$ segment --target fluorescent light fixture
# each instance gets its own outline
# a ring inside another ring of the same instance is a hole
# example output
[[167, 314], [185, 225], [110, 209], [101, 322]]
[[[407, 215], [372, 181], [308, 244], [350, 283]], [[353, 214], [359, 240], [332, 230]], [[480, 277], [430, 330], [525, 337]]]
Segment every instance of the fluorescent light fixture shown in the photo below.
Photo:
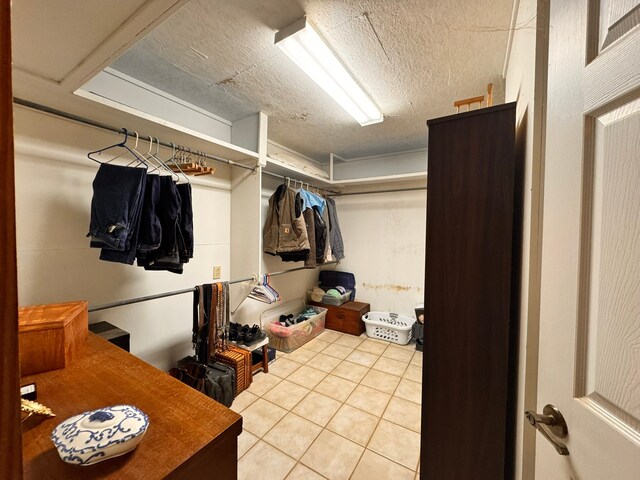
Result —
[[383, 116], [380, 110], [363, 90], [305, 17], [303, 17], [291, 25], [277, 32], [274, 40], [277, 46], [348, 113], [363, 126], [383, 122]]

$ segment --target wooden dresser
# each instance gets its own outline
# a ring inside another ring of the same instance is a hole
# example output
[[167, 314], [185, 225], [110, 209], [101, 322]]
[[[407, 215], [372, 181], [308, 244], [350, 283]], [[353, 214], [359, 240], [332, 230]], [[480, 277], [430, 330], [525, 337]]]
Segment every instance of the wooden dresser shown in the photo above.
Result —
[[[100, 479], [107, 478], [130, 479], [150, 478], [219, 479], [237, 479], [237, 438], [243, 429], [241, 416], [150, 365], [94, 334], [89, 334], [88, 340], [67, 368], [23, 377], [21, 383], [37, 382], [38, 401], [51, 408], [57, 417], [38, 422], [33, 417], [23, 424], [23, 455], [24, 479], [54, 478], [75, 479]], [[139, 408], [149, 416], [150, 424], [145, 436], [135, 450], [125, 455], [90, 466], [76, 466], [63, 463], [49, 437], [53, 428], [68, 417], [85, 411], [118, 404], [130, 404]]]
[[308, 303], [312, 305], [323, 307], [328, 309], [325, 321], [326, 328], [358, 336], [365, 332], [365, 325], [361, 318], [362, 316], [370, 311], [370, 305], [366, 303], [354, 301], [350, 301], [345, 303], [340, 306], [334, 306], [312, 301]]

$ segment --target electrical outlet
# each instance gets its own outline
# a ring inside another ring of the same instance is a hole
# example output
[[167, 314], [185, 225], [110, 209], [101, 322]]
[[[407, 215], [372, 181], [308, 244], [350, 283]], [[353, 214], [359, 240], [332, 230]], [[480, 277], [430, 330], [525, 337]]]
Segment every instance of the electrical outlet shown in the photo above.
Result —
[[221, 277], [221, 266], [214, 266], [213, 269], [213, 279], [220, 279]]

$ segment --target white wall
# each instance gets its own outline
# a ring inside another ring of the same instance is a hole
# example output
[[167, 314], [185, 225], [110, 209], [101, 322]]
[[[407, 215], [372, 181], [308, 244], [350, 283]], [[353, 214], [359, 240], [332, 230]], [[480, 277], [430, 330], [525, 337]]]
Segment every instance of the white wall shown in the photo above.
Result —
[[524, 422], [524, 411], [536, 408], [539, 308], [540, 255], [542, 177], [544, 142], [544, 109], [546, 98], [546, 86], [547, 40], [545, 26], [548, 21], [548, 2], [531, 0], [520, 0], [517, 4], [517, 17], [506, 75], [506, 102], [517, 101], [517, 151], [524, 168], [523, 220], [522, 225], [522, 257], [518, 389], [515, 479], [530, 480], [534, 477], [536, 431]]
[[[194, 213], [195, 249], [194, 258], [185, 267], [182, 276], [166, 272], [148, 272], [138, 267], [99, 261], [99, 249], [90, 249], [86, 234], [88, 230], [93, 179], [98, 165], [86, 158], [88, 151], [115, 143], [119, 138], [113, 134], [18, 107], [15, 112], [17, 244], [19, 292], [20, 306], [76, 300], [88, 300], [91, 306], [144, 295], [191, 287], [212, 280], [212, 265], [221, 265], [225, 280], [230, 270], [230, 200], [228, 167], [218, 167], [215, 177], [192, 177]], [[93, 313], [88, 317], [91, 323], [104, 320], [130, 332], [132, 353], [160, 368], [167, 369], [179, 358], [191, 352], [192, 296], [186, 294]]]
[[354, 273], [356, 278], [357, 300], [370, 303], [372, 311], [389, 311], [414, 317], [414, 307], [423, 302], [424, 296], [425, 242], [426, 234], [426, 191], [359, 195], [336, 197], [336, 202], [341, 230], [344, 238], [346, 258], [342, 261], [337, 269]]

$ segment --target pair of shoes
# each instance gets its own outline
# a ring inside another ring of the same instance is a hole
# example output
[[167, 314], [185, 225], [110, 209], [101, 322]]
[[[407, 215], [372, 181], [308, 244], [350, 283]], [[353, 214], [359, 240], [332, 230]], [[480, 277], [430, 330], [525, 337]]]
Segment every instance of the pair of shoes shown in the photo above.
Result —
[[279, 319], [279, 324], [282, 326], [288, 327], [294, 324], [295, 323], [293, 319], [293, 314], [288, 314], [290, 315], [281, 315]]
[[251, 328], [246, 334], [245, 345], [250, 345], [254, 343], [258, 342], [266, 338], [266, 333], [260, 329], [260, 327], [255, 323]]
[[238, 334], [241, 327], [239, 323], [230, 322], [229, 329], [229, 340], [234, 342], [237, 341]]
[[246, 338], [250, 328], [248, 325], [240, 326], [238, 323], [238, 331], [235, 343], [242, 344], [246, 343]]

